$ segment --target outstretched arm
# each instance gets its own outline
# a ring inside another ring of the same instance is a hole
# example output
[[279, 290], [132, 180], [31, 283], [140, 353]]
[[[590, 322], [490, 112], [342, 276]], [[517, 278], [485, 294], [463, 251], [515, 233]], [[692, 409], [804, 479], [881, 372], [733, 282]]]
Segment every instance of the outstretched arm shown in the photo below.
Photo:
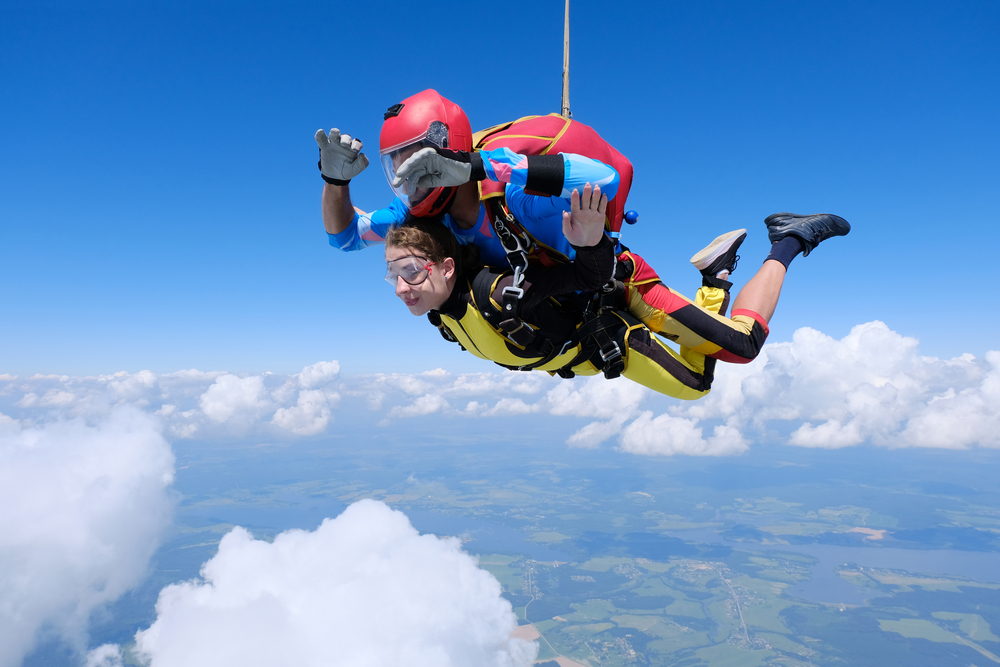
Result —
[[355, 213], [350, 197], [348, 182], [368, 166], [368, 158], [360, 152], [363, 145], [361, 141], [341, 132], [335, 127], [328, 134], [321, 129], [316, 132], [315, 139], [319, 147], [320, 157], [319, 166], [325, 183], [321, 203], [321, 209], [325, 230], [330, 234], [338, 234], [345, 231], [354, 219]]
[[324, 226], [328, 234], [338, 234], [346, 230], [354, 218], [355, 211], [350, 198], [349, 185], [338, 186], [327, 183], [323, 189], [321, 203], [321, 207]]
[[527, 156], [502, 148], [471, 153], [428, 146], [413, 154], [397, 170], [394, 186], [398, 187], [408, 180], [415, 187], [425, 188], [458, 186], [470, 181], [490, 180], [520, 186], [533, 193], [568, 199], [573, 191], [581, 189], [588, 183], [601, 187], [608, 199], [612, 199], [617, 191], [619, 178], [615, 169], [596, 160], [572, 153], [564, 153], [553, 155]]

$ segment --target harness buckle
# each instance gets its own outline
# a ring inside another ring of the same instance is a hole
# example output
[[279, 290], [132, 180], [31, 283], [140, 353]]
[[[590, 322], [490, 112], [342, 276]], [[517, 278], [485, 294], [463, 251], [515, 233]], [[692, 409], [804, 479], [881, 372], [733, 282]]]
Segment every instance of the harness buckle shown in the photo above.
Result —
[[506, 304], [505, 306], [506, 310], [511, 310], [511, 304], [507, 303], [507, 297], [512, 297], [519, 301], [523, 296], [524, 290], [521, 286], [524, 281], [524, 267], [519, 265], [514, 267], [513, 282], [511, 286], [504, 287], [502, 291], [502, 295]]
[[523, 288], [517, 287], [508, 286], [503, 288], [502, 295], [505, 296], [511, 295], [518, 299], [522, 299], [524, 292]]
[[613, 347], [613, 351], [610, 350], [606, 353], [603, 347], [599, 349], [599, 353], [602, 360], [606, 363], [620, 359], [622, 355], [620, 348], [617, 342], [611, 340], [611, 344]]

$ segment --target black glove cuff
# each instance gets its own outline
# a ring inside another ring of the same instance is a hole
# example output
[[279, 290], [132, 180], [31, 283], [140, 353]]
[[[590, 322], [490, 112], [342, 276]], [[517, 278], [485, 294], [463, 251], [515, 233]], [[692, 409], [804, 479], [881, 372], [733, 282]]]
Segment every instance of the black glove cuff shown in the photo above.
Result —
[[345, 186], [349, 184], [350, 179], [344, 180], [331, 178], [322, 173], [321, 159], [318, 163], [318, 166], [321, 172], [321, 175], [324, 181], [330, 184], [338, 186]]
[[481, 154], [477, 152], [470, 153], [470, 161], [472, 169], [470, 180], [476, 182], [485, 180], [487, 177], [483, 163], [483, 160]]

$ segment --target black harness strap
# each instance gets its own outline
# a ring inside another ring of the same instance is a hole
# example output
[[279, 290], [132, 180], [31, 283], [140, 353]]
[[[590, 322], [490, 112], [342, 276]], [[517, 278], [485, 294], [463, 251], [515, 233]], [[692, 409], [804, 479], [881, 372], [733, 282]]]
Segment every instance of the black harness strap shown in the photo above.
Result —
[[582, 341], [588, 339], [592, 340], [597, 349], [591, 353], [590, 359], [603, 373], [608, 380], [619, 377], [625, 368], [625, 356], [623, 351], [628, 347], [624, 335], [628, 324], [614, 309], [616, 299], [621, 293], [624, 287], [617, 281], [611, 280], [599, 291], [595, 292], [590, 303], [584, 313], [584, 322], [577, 332], [576, 337]]
[[504, 288], [502, 310], [506, 318], [498, 325], [514, 343], [523, 346], [530, 345], [534, 338], [534, 332], [520, 320], [518, 311], [520, 300], [523, 296], [524, 271], [528, 268], [528, 256], [534, 244], [533, 240], [524, 228], [520, 226], [507, 207], [503, 197], [492, 197], [487, 202], [487, 209], [491, 219], [491, 225], [498, 239], [504, 248], [508, 262], [512, 269], [514, 280], [512, 285]]

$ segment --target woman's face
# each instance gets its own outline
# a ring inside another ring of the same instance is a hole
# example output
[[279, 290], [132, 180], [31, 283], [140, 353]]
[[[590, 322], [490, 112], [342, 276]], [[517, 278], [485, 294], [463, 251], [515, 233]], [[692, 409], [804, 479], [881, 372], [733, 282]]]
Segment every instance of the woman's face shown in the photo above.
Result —
[[[412, 268], [410, 257], [414, 258], [419, 267], [427, 266], [425, 277], [416, 285], [410, 284], [400, 275], [395, 276], [395, 293], [404, 303], [413, 315], [421, 316], [433, 309], [439, 309], [452, 293], [447, 280], [454, 274], [454, 259], [447, 258], [440, 262], [431, 263], [418, 249], [387, 245], [384, 250], [389, 273], [405, 265]], [[415, 280], [420, 280], [421, 276], [417, 275]], [[406, 275], [411, 281], [414, 277]]]

